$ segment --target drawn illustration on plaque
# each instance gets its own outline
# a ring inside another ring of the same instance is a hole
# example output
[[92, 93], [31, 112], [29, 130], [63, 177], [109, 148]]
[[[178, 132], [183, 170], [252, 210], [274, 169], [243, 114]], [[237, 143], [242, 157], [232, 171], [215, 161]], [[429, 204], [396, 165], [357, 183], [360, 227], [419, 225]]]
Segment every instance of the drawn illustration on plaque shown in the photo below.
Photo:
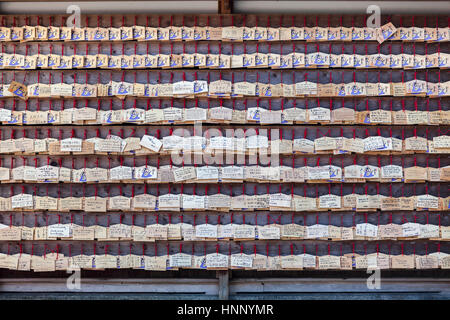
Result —
[[24, 32], [23, 38], [25, 39], [29, 39], [31, 36], [31, 30], [29, 30], [25, 29]]
[[291, 33], [291, 39], [294, 40], [299, 39], [300, 37], [300, 33], [298, 31], [292, 30]]
[[106, 123], [112, 123], [112, 114], [113, 113], [109, 112], [106, 117]]
[[110, 32], [109, 36], [109, 40], [117, 40], [116, 33], [114, 32]]
[[145, 58], [145, 66], [148, 67], [152, 67], [153, 65], [152, 59], [150, 59], [147, 55]]
[[150, 96], [150, 90], [148, 86], [145, 86], [144, 89], [144, 96], [148, 96], [146, 97]]
[[[37, 38], [39, 39], [43, 39], [45, 35], [45, 32], [43, 31], [39, 31], [38, 29], [37, 34]], [[49, 36], [48, 37], [49, 39]]]
[[414, 63], [413, 68], [416, 69], [421, 68], [421, 62], [418, 60], [414, 60]]
[[[336, 64], [335, 59], [331, 57], [330, 58], [330, 67], [335, 66]], [[355, 62], [355, 67], [357, 66], [357, 62]], [[355, 60], [356, 61], [357, 61], [356, 57]]]
[[12, 56], [9, 63], [9, 66], [18, 66], [20, 63], [18, 59], [14, 56]]
[[370, 167], [366, 166], [364, 169], [364, 177], [367, 178], [374, 177], [375, 175], [375, 169], [372, 170]]
[[24, 66], [21, 67], [24, 69], [30, 69], [31, 67], [31, 61], [29, 59], [25, 58], [24, 62]]
[[357, 40], [361, 38], [361, 31], [353, 31], [352, 36], [352, 40]]
[[402, 56], [402, 65], [403, 67], [409, 65], [410, 63], [410, 59], [407, 57]]
[[147, 167], [145, 167], [142, 173], [141, 177], [144, 178], [148, 178], [152, 177], [152, 174], [150, 170], [149, 171]]
[[108, 66], [108, 68], [113, 68], [117, 66], [115, 62], [114, 63], [113, 59], [109, 59]]
[[438, 59], [438, 63], [439, 67], [443, 67], [447, 65], [448, 59], [448, 57], [441, 57], [441, 55], [439, 55]]
[[55, 39], [56, 37], [56, 30], [50, 29], [48, 32], [48, 37], [49, 41], [51, 39]]
[[133, 38], [135, 39], [141, 37], [142, 33], [142, 31], [137, 29], [135, 29], [133, 33]]
[[200, 267], [201, 269], [205, 269], [207, 268], [206, 263], [206, 257], [203, 257], [201, 262]]
[[361, 95], [362, 93], [361, 89], [359, 88], [357, 87], [359, 86], [353, 85], [351, 91], [351, 95]]
[[56, 59], [55, 59], [50, 56], [48, 61], [48, 65], [49, 67], [51, 66], [55, 66], [56, 64]]
[[262, 39], [263, 34], [257, 30], [256, 29], [255, 34], [254, 40], [258, 40]]
[[86, 96], [91, 96], [93, 95], [93, 91], [92, 93], [93, 90], [89, 90], [86, 86], [84, 87], [83, 88], [83, 92], [82, 90], [81, 96], [88, 97]]
[[80, 181], [79, 179], [80, 182], [85, 182], [87, 181], [86, 177], [86, 173], [87, 172], [83, 171], [80, 177]]
[[321, 30], [316, 29], [315, 35], [315, 39], [318, 40], [323, 39], [323, 34], [319, 31]]
[[242, 33], [242, 38], [243, 40], [247, 40], [250, 39], [250, 32], [247, 32], [244, 27], [244, 31]]
[[344, 56], [342, 59], [342, 64], [341, 62], [342, 67], [348, 66], [350, 63], [349, 64], [349, 59], [346, 59]]
[[438, 96], [442, 96], [447, 94], [447, 87], [444, 87], [440, 85], [442, 84], [438, 83]]
[[56, 121], [56, 119], [54, 115], [55, 114], [53, 114], [49, 112], [47, 117], [47, 121], [48, 123], [52, 123]]
[[275, 60], [271, 57], [269, 55], [268, 60], [268, 65], [270, 66], [275, 64]]
[[330, 178], [338, 177], [337, 176], [337, 174], [338, 170], [333, 168], [332, 166], [329, 166], [329, 170]]
[[121, 67], [124, 68], [128, 68], [129, 66], [127, 62], [127, 59], [123, 58], [121, 60]]
[[18, 39], [18, 35], [13, 29], [11, 32], [11, 39], [14, 40]]
[[207, 84], [205, 83], [195, 81], [194, 84], [194, 93], [196, 93], [201, 92], [206, 90], [205, 85]]
[[24, 91], [22, 87], [18, 87], [13, 93], [18, 96], [20, 97], [24, 97], [25, 92]]
[[390, 67], [392, 68], [398, 66], [398, 59], [397, 59], [393, 57], [391, 59]]
[[247, 59], [244, 55], [243, 60], [243, 67], [246, 67], [250, 65], [250, 59]]
[[288, 66], [288, 59], [286, 59], [282, 57], [280, 59], [280, 68], [287, 68]]
[[336, 32], [329, 31], [328, 36], [328, 40], [332, 40], [336, 39], [336, 34], [337, 36]]
[[128, 90], [125, 85], [121, 84], [120, 83], [118, 90], [118, 94], [121, 95], [127, 94], [129, 93]]
[[375, 60], [375, 66], [380, 67], [381, 67], [385, 66], [385, 62], [384, 64], [382, 57], [377, 57]]
[[212, 58], [208, 57], [206, 59], [206, 66], [213, 66], [214, 64], [214, 60]]
[[388, 29], [389, 30], [383, 30], [382, 32], [384, 39], [388, 39], [393, 33], [392, 30]]
[[378, 150], [383, 150], [388, 148], [388, 144], [389, 144], [384, 138], [383, 140], [383, 144], [382, 142], [383, 146]]
[[67, 61], [65, 59], [61, 59], [60, 62], [60, 66], [59, 64], [58, 68], [68, 68]]
[[160, 57], [158, 58], [158, 62], [157, 66], [160, 67], [166, 66], [165, 65], [165, 59], [163, 59]]
[[413, 83], [412, 89], [412, 93], [414, 94], [422, 92], [423, 88], [422, 86], [415, 81]]
[[304, 32], [304, 39], [306, 40], [310, 40], [311, 38], [311, 36], [309, 32], [305, 31]]
[[96, 30], [94, 34], [94, 40], [101, 40], [105, 39], [105, 38], [102, 32], [99, 31], [101, 30]]
[[77, 32], [73, 32], [71, 40], [80, 40], [80, 34]]
[[140, 119], [139, 115], [135, 110], [131, 110], [130, 115], [128, 120], [133, 121], [141, 120]]
[[259, 109], [256, 109], [251, 116], [252, 119], [257, 121], [261, 121], [260, 120], [261, 113]]
[[37, 67], [41, 67], [44, 66], [44, 62], [43, 64], [44, 60], [43, 59], [39, 59], [38, 57], [37, 62]]
[[194, 66], [198, 66], [202, 64], [202, 58], [198, 56], [195, 56], [194, 59]]
[[11, 116], [11, 120], [7, 122], [10, 124], [18, 123], [18, 116], [12, 115]]
[[199, 30], [194, 30], [194, 34], [193, 39], [196, 40], [200, 40], [201, 38], [201, 33], [197, 31]]
[[153, 38], [153, 33], [148, 30], [146, 30], [145, 33], [145, 40], [152, 40]]
[[364, 40], [372, 40], [372, 34], [371, 32], [367, 32], [365, 29], [364, 34]]

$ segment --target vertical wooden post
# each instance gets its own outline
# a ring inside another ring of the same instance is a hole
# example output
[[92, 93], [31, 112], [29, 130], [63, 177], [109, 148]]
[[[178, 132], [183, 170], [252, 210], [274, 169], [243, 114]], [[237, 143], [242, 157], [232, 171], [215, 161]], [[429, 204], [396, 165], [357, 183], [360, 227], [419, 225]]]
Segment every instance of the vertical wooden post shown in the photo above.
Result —
[[217, 277], [219, 280], [218, 296], [219, 300], [228, 300], [229, 298], [229, 271], [225, 270], [218, 270], [217, 273]]
[[231, 14], [232, 12], [232, 0], [218, 0], [218, 13], [221, 14]]

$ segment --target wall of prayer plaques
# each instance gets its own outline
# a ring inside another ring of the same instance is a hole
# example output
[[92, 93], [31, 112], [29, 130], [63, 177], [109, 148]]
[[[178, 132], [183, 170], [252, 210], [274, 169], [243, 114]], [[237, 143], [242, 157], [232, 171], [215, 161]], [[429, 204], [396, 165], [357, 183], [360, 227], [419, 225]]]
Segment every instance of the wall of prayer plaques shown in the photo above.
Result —
[[120, 269], [167, 271], [190, 269], [203, 270], [305, 271], [384, 269], [450, 269], [450, 193], [449, 25], [447, 16], [383, 16], [381, 28], [366, 28], [365, 16], [213, 15], [149, 15], [123, 16], [85, 15], [79, 28], [66, 27], [66, 16], [0, 16], [0, 266], [2, 274], [63, 271], [74, 267], [105, 272]]

